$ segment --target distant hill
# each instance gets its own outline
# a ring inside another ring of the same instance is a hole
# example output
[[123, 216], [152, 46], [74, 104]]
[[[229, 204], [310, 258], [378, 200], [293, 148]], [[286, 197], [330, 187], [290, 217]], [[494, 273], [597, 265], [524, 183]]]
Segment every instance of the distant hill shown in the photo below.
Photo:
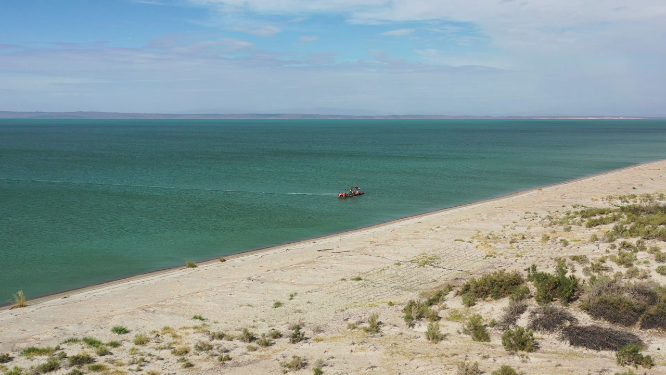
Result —
[[490, 116], [459, 116], [437, 115], [382, 115], [364, 116], [342, 115], [296, 114], [176, 114], [142, 113], [96, 112], [22, 112], [0, 111], [0, 118], [29, 119], [648, 119], [648, 117], [640, 117], [628, 116], [624, 117], [614, 116], [500, 116], [496, 117]]

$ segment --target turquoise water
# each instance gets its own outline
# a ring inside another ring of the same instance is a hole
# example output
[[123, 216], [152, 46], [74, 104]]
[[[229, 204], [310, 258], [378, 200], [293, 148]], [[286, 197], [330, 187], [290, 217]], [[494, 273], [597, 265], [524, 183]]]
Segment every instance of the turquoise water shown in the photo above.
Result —
[[[30, 298], [182, 264], [185, 258], [196, 261], [347, 230], [515, 192], [666, 157], [666, 121], [654, 120], [171, 120], [0, 120], [0, 301], [5, 302], [20, 288]], [[365, 196], [339, 201], [337, 192], [358, 184], [367, 192]]]

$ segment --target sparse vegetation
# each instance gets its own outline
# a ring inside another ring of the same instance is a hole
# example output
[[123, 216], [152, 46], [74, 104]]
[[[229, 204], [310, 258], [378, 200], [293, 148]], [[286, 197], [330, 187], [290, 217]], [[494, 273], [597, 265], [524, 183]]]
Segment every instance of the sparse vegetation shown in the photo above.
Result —
[[290, 343], [297, 343], [303, 341], [305, 338], [305, 332], [302, 331], [302, 327], [303, 328], [301, 324], [296, 324], [291, 327], [293, 331], [289, 339]]
[[82, 340], [87, 346], [93, 348], [97, 348], [104, 345], [103, 342], [93, 337], [84, 337]]
[[353, 278], [350, 280], [356, 281], [360, 281], [363, 279], [359, 276], [357, 276]]
[[205, 321], [208, 320], [201, 315], [197, 314], [198, 315], [195, 315], [191, 318], [195, 320]]
[[642, 346], [637, 344], [628, 344], [620, 349], [616, 354], [617, 365], [632, 365], [636, 368], [640, 366], [650, 369], [655, 365], [655, 363], [652, 357], [648, 355], [646, 356], [640, 353]]
[[428, 300], [424, 301], [420, 301], [410, 300], [402, 311], [406, 314], [405, 315], [404, 319], [408, 326], [413, 328], [414, 322], [424, 318], [426, 318], [430, 321], [436, 321], [440, 319], [437, 312], [431, 309], [431, 305], [432, 301]]
[[175, 348], [170, 352], [173, 354], [177, 356], [184, 356], [190, 353], [190, 348], [186, 346], [181, 346], [176, 348]]
[[186, 268], [196, 268], [198, 267], [197, 263], [194, 262], [186, 259]]
[[68, 358], [69, 366], [74, 367], [80, 367], [84, 365], [90, 364], [95, 362], [94, 358], [88, 354], [84, 353], [80, 354], [73, 355]]
[[135, 345], [139, 345], [140, 346], [145, 345], [150, 342], [150, 338], [145, 334], [140, 334], [136, 335], [133, 341]]
[[103, 372], [107, 370], [108, 369], [106, 365], [102, 364], [94, 364], [88, 366], [88, 370], [94, 372]]
[[95, 351], [98, 356], [105, 356], [111, 354], [110, 350], [105, 346], [100, 346]]
[[578, 279], [573, 275], [567, 276], [568, 270], [560, 264], [557, 268], [557, 273], [554, 275], [544, 272], [538, 272], [535, 264], [527, 269], [528, 273], [528, 280], [532, 281], [537, 290], [535, 297], [536, 302], [542, 305], [549, 303], [556, 299], [558, 299], [562, 305], [567, 306], [575, 297], [578, 290]]
[[225, 355], [220, 355], [217, 360], [223, 364], [227, 362], [232, 360], [232, 359], [229, 354], [223, 354]]
[[517, 374], [516, 370], [511, 367], [507, 365], [502, 365], [499, 369], [492, 372], [491, 375], [517, 375]]
[[280, 363], [283, 368], [285, 372], [293, 371], [297, 371], [303, 369], [307, 366], [307, 362], [304, 358], [294, 355], [291, 360], [292, 361], [285, 361]]
[[519, 326], [512, 330], [507, 330], [502, 336], [502, 344], [507, 351], [512, 352], [519, 351], [532, 352], [537, 349], [538, 345], [534, 338], [532, 329], [531, 330]]
[[469, 307], [473, 306], [477, 303], [477, 299], [474, 293], [467, 293], [462, 296], [462, 302], [465, 307]]
[[123, 326], [115, 326], [112, 328], [112, 332], [120, 335], [129, 333], [130, 332], [128, 328]]
[[255, 341], [256, 339], [257, 338], [255, 333], [250, 331], [246, 328], [243, 328], [242, 332], [240, 337], [241, 341], [248, 343]]
[[13, 294], [13, 303], [11, 309], [27, 307], [26, 299], [24, 294], [22, 290], [18, 290], [17, 294]]
[[457, 370], [456, 374], [459, 375], [477, 375], [481, 374], [480, 370], [479, 369], [478, 362], [470, 363], [472, 362], [463, 361], [459, 362], [457, 366]]
[[283, 304], [281, 301], [275, 301], [273, 305], [273, 308], [278, 308], [284, 305]]
[[504, 312], [500, 320], [497, 324], [499, 328], [505, 330], [515, 326], [517, 321], [520, 317], [527, 309], [527, 304], [524, 302], [512, 302], [504, 309]]
[[457, 291], [456, 295], [464, 295], [470, 293], [479, 299], [499, 299], [510, 295], [516, 291], [517, 287], [521, 286], [525, 281], [521, 275], [516, 271], [508, 273], [504, 270], [500, 270], [492, 273], [484, 275], [478, 280], [472, 278], [467, 282]]
[[431, 322], [428, 326], [426, 333], [426, 338], [430, 341], [434, 343], [435, 343], [439, 342], [443, 340], [444, 336], [439, 330], [439, 323], [437, 322]]
[[213, 349], [213, 347], [212, 345], [208, 343], [203, 341], [200, 341], [196, 343], [194, 347], [195, 350], [201, 352], [207, 352]]
[[8, 353], [3, 353], [5, 354], [0, 354], [0, 364], [8, 363], [12, 361], [13, 359], [13, 357]]
[[587, 255], [574, 255], [569, 257], [571, 260], [576, 262], [580, 264], [581, 265], [585, 265], [589, 263], [589, 259], [588, 259]]
[[116, 341], [111, 341], [106, 344], [106, 345], [112, 348], [116, 348], [121, 346], [122, 344], [120, 342]]
[[36, 372], [39, 374], [47, 373], [55, 371], [61, 368], [60, 361], [57, 357], [52, 357], [47, 360], [47, 362], [41, 364], [36, 367]]
[[56, 350], [52, 347], [48, 347], [42, 348], [33, 346], [22, 350], [19, 355], [25, 357], [29, 358], [33, 358], [35, 356], [52, 356], [55, 351]]
[[281, 332], [275, 329], [271, 329], [268, 334], [268, 336], [272, 339], [277, 339], [282, 337], [283, 336]]
[[468, 322], [463, 329], [463, 333], [470, 335], [474, 341], [485, 342], [490, 342], [490, 337], [486, 329], [486, 325], [483, 323], [483, 319], [481, 315], [474, 315], [469, 318]]
[[262, 347], [267, 347], [273, 345], [274, 342], [273, 341], [270, 337], [265, 334], [262, 334], [261, 338], [257, 340], [257, 344]]
[[656, 272], [661, 275], [666, 275], [666, 266], [661, 265], [663, 266], [659, 266], [655, 269], [655, 273]]
[[368, 326], [363, 328], [364, 331], [368, 333], [379, 333], [380, 329], [380, 324], [382, 323], [378, 321], [378, 314], [372, 314], [369, 319], [368, 321], [369, 325]]

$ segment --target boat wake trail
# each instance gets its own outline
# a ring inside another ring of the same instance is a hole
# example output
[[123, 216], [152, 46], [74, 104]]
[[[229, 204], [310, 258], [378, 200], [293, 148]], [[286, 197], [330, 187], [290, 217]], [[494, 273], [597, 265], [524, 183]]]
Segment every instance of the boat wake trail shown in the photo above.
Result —
[[91, 186], [131, 187], [132, 188], [158, 189], [171, 190], [194, 191], [206, 191], [228, 193], [241, 193], [256, 194], [279, 195], [294, 195], [317, 196], [334, 196], [338, 193], [318, 193], [296, 192], [267, 192], [261, 191], [241, 190], [227, 189], [207, 188], [185, 187], [154, 185], [126, 184], [107, 183], [87, 182], [64, 181], [58, 180], [26, 179], [4, 178], [0, 178], [0, 181], [31, 182], [55, 184], [65, 184]]

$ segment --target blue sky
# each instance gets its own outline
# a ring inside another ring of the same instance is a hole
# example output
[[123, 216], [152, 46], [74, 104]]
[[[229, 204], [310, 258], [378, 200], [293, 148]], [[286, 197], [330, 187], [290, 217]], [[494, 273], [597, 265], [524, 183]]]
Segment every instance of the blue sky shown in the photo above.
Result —
[[595, 115], [666, 116], [666, 1], [660, 0], [169, 0], [0, 0], [0, 111], [92, 111], [200, 113], [438, 114], [459, 115]]

